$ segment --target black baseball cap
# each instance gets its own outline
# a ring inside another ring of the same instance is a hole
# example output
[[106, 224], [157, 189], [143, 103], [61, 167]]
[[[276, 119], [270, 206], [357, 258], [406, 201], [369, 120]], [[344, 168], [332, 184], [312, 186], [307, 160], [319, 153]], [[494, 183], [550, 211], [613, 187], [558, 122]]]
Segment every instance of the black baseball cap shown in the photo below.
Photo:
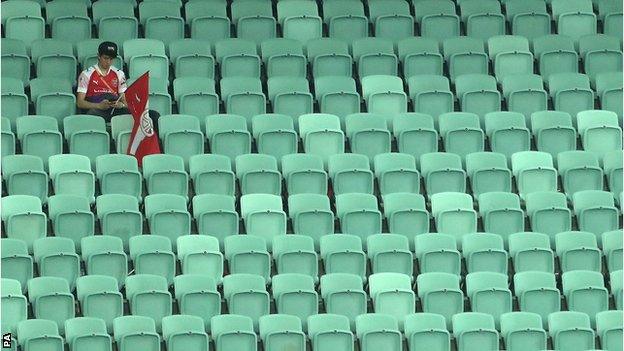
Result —
[[98, 50], [98, 56], [105, 55], [113, 58], [117, 57], [117, 46], [115, 43], [108, 41], [104, 41], [99, 45]]

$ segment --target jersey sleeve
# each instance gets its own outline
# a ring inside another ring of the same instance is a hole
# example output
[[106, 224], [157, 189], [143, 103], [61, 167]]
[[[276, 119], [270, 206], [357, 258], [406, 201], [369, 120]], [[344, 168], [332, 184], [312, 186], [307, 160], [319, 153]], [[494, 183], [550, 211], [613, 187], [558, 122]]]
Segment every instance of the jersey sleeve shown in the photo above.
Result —
[[86, 93], [88, 88], [89, 80], [90, 77], [87, 75], [86, 71], [83, 71], [79, 76], [78, 80], [77, 91], [79, 93]]
[[120, 94], [125, 92], [127, 88], [126, 78], [124, 73], [121, 69], [117, 71], [119, 83], [118, 84], [118, 91]]

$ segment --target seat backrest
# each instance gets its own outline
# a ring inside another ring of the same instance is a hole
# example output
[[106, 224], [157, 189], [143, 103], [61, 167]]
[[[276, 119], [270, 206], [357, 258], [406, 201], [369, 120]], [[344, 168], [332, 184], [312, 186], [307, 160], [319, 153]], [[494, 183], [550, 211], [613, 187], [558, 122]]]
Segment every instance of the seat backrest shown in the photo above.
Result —
[[300, 41], [292, 39], [282, 38], [273, 38], [262, 41], [261, 46], [261, 53], [263, 62], [267, 63], [270, 58], [277, 55], [298, 55], [303, 56], [303, 45]]
[[499, 273], [491, 272], [474, 272], [466, 275], [466, 291], [469, 297], [473, 295], [476, 291], [486, 290], [494, 288], [501, 289], [508, 289], [507, 280], [507, 275]]
[[167, 282], [165, 278], [161, 276], [148, 274], [136, 274], [127, 277], [125, 282], [126, 292], [126, 296], [128, 300], [132, 300], [136, 294], [149, 291], [155, 291], [166, 292], [168, 289]]
[[308, 332], [309, 337], [313, 340], [318, 335], [322, 333], [336, 331], [346, 332], [351, 333], [350, 328], [349, 320], [346, 316], [342, 315], [332, 314], [326, 313], [328, 314], [318, 314], [309, 316], [307, 320]]
[[[184, 77], [180, 77], [175, 79], [173, 83], [174, 95], [175, 100], [179, 102], [184, 95], [191, 94], [215, 94], [215, 83], [213, 79], [204, 77], [191, 77], [188, 76]], [[160, 126], [161, 120], [162, 116], [158, 120]]]
[[570, 51], [574, 52], [575, 50], [574, 42], [572, 38], [565, 35], [556, 34], [547, 35], [533, 39], [533, 51], [536, 58], [540, 58], [543, 53], [555, 52], [559, 50], [566, 51]]
[[323, 13], [324, 19], [326, 24], [329, 24], [330, 20], [335, 17], [340, 16], [340, 17], [347, 16], [365, 16], [364, 7], [362, 3], [358, 1], [326, 1], [322, 3], [323, 9]]
[[43, 163], [40, 157], [29, 155], [11, 155], [2, 157], [2, 170], [3, 176], [7, 179], [13, 174], [20, 172], [26, 172], [30, 171], [39, 172], [44, 172]]
[[316, 194], [311, 194], [303, 193], [301, 194], [296, 194], [288, 196], [288, 208], [290, 217], [292, 218], [296, 217], [299, 213], [319, 210], [324, 211], [331, 211], [330, 206], [330, 201], [328, 196], [324, 195]]
[[410, 276], [401, 273], [387, 272], [381, 273], [374, 273], [369, 276], [369, 292], [371, 297], [374, 298], [380, 293], [386, 291], [394, 291], [399, 289], [404, 290], [411, 290], [411, 280]]
[[504, 192], [487, 192], [479, 195], [478, 199], [479, 203], [479, 209], [482, 214], [487, 213], [492, 210], [503, 209], [521, 209], [519, 196], [517, 194]]
[[569, 311], [561, 311], [559, 312], [553, 312], [548, 315], [548, 327], [550, 336], [553, 337], [559, 333], [560, 331], [578, 328], [590, 329], [590, 320], [589, 316], [585, 313], [581, 312]]
[[[18, 296], [22, 295], [22, 291], [20, 282], [17, 280], [5, 278], [2, 278], [1, 281], [2, 285], [1, 289], [1, 293], [2, 297], [8, 296], [11, 295], [18, 295]], [[4, 241], [1, 243], [4, 244]]]
[[182, 296], [188, 293], [202, 291], [213, 292], [217, 292], [217, 287], [216, 283], [212, 277], [206, 275], [198, 274], [184, 274], [174, 277], [174, 287], [176, 299], [180, 300]]
[[427, 177], [430, 172], [445, 169], [462, 169], [462, 165], [460, 156], [456, 154], [450, 153], [435, 152], [421, 155], [420, 160], [421, 172], [424, 177]]
[[134, 156], [122, 154], [108, 154], [104, 155], [101, 155], [96, 158], [96, 173], [98, 178], [101, 179], [106, 173], [113, 172], [120, 172], [129, 171], [138, 172], [138, 161]]
[[398, 42], [397, 46], [400, 60], [403, 61], [407, 55], [414, 54], [439, 54], [440, 51], [438, 43], [435, 39], [431, 38], [423, 37], [412, 37], [408, 38], [402, 39]]
[[76, 211], [90, 212], [90, 206], [89, 199], [81, 196], [76, 195], [64, 194], [60, 194], [48, 197], [48, 213], [50, 218], [54, 220], [58, 218], [56, 218], [59, 214], [68, 213], [72, 213]]
[[[315, 58], [322, 55], [330, 55], [334, 54], [339, 55], [349, 55], [349, 47], [347, 43], [341, 40], [333, 38], [320, 38], [309, 40], [306, 44], [308, 59], [310, 63], [313, 63]], [[323, 6], [331, 4], [327, 2]], [[327, 21], [327, 13], [325, 13], [325, 17]], [[363, 16], [363, 10], [362, 13]]]
[[583, 12], [586, 13], [593, 13], [593, 6], [591, 0], [552, 0], [551, 4], [552, 12], [554, 18], [558, 18], [560, 14], [569, 13]]
[[402, 132], [406, 131], [424, 129], [431, 131], [431, 130], [435, 131], [434, 126], [433, 117], [427, 114], [421, 113], [409, 112], [395, 115], [392, 124], [393, 132], [394, 136], [398, 138]]
[[134, 315], [124, 316], [118, 317], [113, 320], [113, 325], [114, 337], [117, 343], [120, 344], [122, 339], [125, 335], [143, 333], [156, 333], [156, 328], [154, 319], [149, 317]]
[[291, 1], [286, 1], [278, 2], [277, 6], [278, 22], [283, 23], [288, 17], [309, 16], [318, 16], [318, 8], [316, 3], [302, 0], [295, 0]]
[[309, 84], [308, 79], [301, 77], [277, 76], [275, 77], [270, 77], [267, 81], [269, 99], [273, 101], [277, 95], [281, 94], [302, 93], [310, 93]]
[[186, 211], [186, 199], [180, 195], [168, 194], [153, 194], [145, 197], [144, 201], [145, 203], [145, 216], [148, 218], [154, 214], [161, 211], [167, 211], [171, 210]]
[[372, 259], [376, 254], [384, 252], [393, 252], [394, 250], [409, 251], [409, 243], [407, 237], [403, 235], [393, 234], [376, 234], [370, 235], [367, 239], [367, 249], [368, 257]]
[[226, 237], [224, 241], [225, 255], [226, 259], [230, 260], [233, 256], [240, 253], [259, 252], [267, 252], [267, 244], [264, 238], [258, 236], [252, 235], [231, 235]]
[[362, 252], [362, 241], [360, 237], [354, 235], [346, 234], [340, 234], [338, 235], [328, 235], [322, 236], [320, 240], [320, 245], [321, 255], [324, 259], [329, 254], [337, 252], [341, 252], [347, 250], [359, 252]]
[[498, 168], [507, 168], [506, 156], [500, 153], [490, 152], [474, 152], [466, 155], [466, 169], [468, 176], [472, 177], [476, 171], [485, 169]]
[[487, 75], [483, 74], [465, 74], [457, 77], [455, 86], [456, 90], [457, 96], [461, 98], [465, 93], [470, 92], [485, 90], [490, 91], [497, 91], [497, 86], [496, 79], [492, 76]]
[[244, 116], [234, 115], [229, 114], [227, 115], [214, 115], [206, 116], [205, 121], [206, 132], [206, 136], [210, 139], [217, 133], [228, 131], [247, 131], [247, 122]]
[[520, 251], [532, 248], [537, 248], [550, 249], [550, 239], [548, 235], [540, 233], [534, 232], [521, 232], [519, 233], [515, 233], [508, 236], [509, 256], [514, 257]]
[[299, 116], [299, 134], [302, 139], [306, 139], [305, 138], [309, 132], [317, 131], [322, 130], [341, 130], [339, 117], [334, 115], [328, 114], [322, 114], [306, 114]]
[[204, 172], [223, 171], [231, 171], [231, 164], [230, 160], [227, 156], [215, 154], [198, 154], [190, 157], [189, 162], [189, 168], [191, 177], [194, 178], [200, 174]]
[[407, 338], [413, 334], [435, 329], [440, 330], [445, 330], [446, 326], [445, 317], [439, 314], [422, 312], [420, 313], [414, 313], [406, 316], [404, 323], [404, 331]]
[[124, 253], [123, 243], [122, 239], [118, 237], [107, 235], [95, 235], [93, 236], [88, 236], [81, 239], [81, 253], [83, 261], [87, 262], [90, 256], [94, 254], [105, 253], [111, 252], [112, 253]]
[[392, 41], [384, 38], [368, 37], [355, 40], [352, 44], [352, 51], [353, 57], [356, 62], [359, 61], [362, 56], [370, 54], [378, 54], [380, 53], [385, 54], [394, 55], [394, 47]]
[[165, 115], [158, 118], [159, 130], [159, 134], [161, 138], [166, 137], [168, 133], [190, 131], [202, 133], [199, 120], [196, 116], [188, 115], [183, 115]]
[[601, 336], [607, 331], [615, 329], [622, 329], [624, 316], [622, 310], [612, 310], [610, 311], [602, 311], [596, 314], [596, 330], [598, 335]]
[[73, 56], [74, 51], [71, 43], [62, 40], [54, 39], [40, 39], [32, 42], [31, 47], [31, 56], [33, 63], [37, 64], [37, 62], [41, 57], [46, 56], [53, 56], [58, 55]]
[[369, 313], [365, 314], [362, 314], [356, 317], [356, 330], [357, 336], [360, 340], [366, 333], [384, 330], [391, 330], [398, 331], [398, 323], [395, 317], [391, 315], [386, 314], [374, 313]]
[[272, 211], [283, 211], [282, 200], [280, 196], [269, 194], [247, 194], [242, 196], [240, 200], [241, 204], [241, 214], [243, 217], [247, 217], [247, 215], [254, 212], [271, 210]]
[[25, 241], [18, 239], [2, 238], [0, 240], [1, 256], [2, 258], [11, 256], [16, 255], [28, 255], [28, 250]]
[[262, 115], [257, 115], [252, 118], [252, 131], [254, 138], [258, 139], [262, 133], [273, 131], [294, 131], [294, 125], [292, 117], [286, 115], [280, 114], [260, 114]]
[[592, 233], [588, 232], [577, 231], [559, 232], [555, 237], [555, 242], [557, 254], [559, 257], [563, 256], [565, 252], [572, 249], [585, 248], [598, 248], [596, 236]]
[[311, 275], [307, 275], [295, 273], [283, 273], [281, 274], [277, 274], [272, 277], [272, 286], [273, 296], [277, 298], [284, 293], [296, 291], [314, 291], [314, 281]]
[[217, 315], [211, 318], [210, 327], [210, 332], [214, 339], [225, 333], [230, 333], [238, 331], [243, 332], [253, 332], [253, 322], [251, 318], [246, 316], [241, 315], [229, 314], [220, 314], [222, 315]]
[[444, 56], [447, 61], [454, 55], [458, 54], [479, 53], [485, 53], [484, 43], [482, 39], [464, 36], [460, 36], [462, 37], [457, 37], [445, 39], [442, 44]]
[[38, 197], [27, 195], [10, 195], [2, 198], [1, 201], [2, 213], [2, 217], [3, 221], [7, 221], [9, 217], [13, 215], [20, 214], [28, 212], [42, 213], [42, 205], [40, 200]]
[[476, 129], [480, 129], [479, 115], [467, 112], [450, 112], [441, 114], [438, 118], [440, 132], [441, 136], [446, 137], [446, 133], [450, 131], [459, 130], [467, 128]]
[[264, 171], [278, 171], [277, 162], [276, 158], [273, 156], [265, 154], [244, 154], [236, 157], [235, 165], [237, 177], [240, 179], [244, 176], [243, 175], [249, 172], [266, 170]]
[[526, 125], [525, 118], [523, 114], [518, 112], [504, 111], [500, 111], [498, 112], [490, 112], [485, 115], [485, 128], [486, 134], [490, 137], [497, 131], [501, 130], [512, 129], [526, 129]]
[[459, 290], [460, 288], [460, 277], [456, 275], [448, 273], [440, 272], [429, 272], [418, 275], [417, 279], [418, 293], [420, 297], [424, 296], [428, 293], [433, 291], [437, 291], [446, 289]]
[[174, 62], [181, 56], [193, 55], [212, 56], [211, 46], [209, 41], [205, 40], [188, 38], [171, 41], [169, 44], [169, 57], [172, 62]]
[[134, 196], [123, 194], [105, 194], [97, 197], [96, 202], [96, 206], [97, 214], [100, 219], [107, 213], [111, 211], [121, 211], [125, 210], [138, 212], [139, 210], [138, 199]]
[[431, 15], [449, 15], [456, 16], [455, 5], [453, 1], [447, 0], [425, 0], [423, 1], [415, 1], [414, 3], [416, 18], [418, 22], [422, 21], [423, 17]]
[[530, 53], [529, 48], [529, 42], [527, 38], [523, 36], [515, 35], [500, 35], [488, 38], [488, 50], [490, 59], [495, 59], [498, 54], [505, 53], [515, 53], [519, 52], [524, 53]]
[[473, 210], [473, 201], [471, 196], [464, 193], [446, 192], [434, 194], [431, 196], [432, 210], [432, 214], [435, 218], [440, 212], [445, 211], [461, 209], [468, 210]]
[[585, 167], [599, 167], [598, 157], [592, 152], [574, 150], [576, 151], [567, 151], [561, 152], [557, 154], [557, 165], [559, 172], [563, 174], [567, 171], [574, 168]]
[[532, 130], [534, 135], [538, 135], [540, 131], [547, 128], [551, 128], [559, 126], [572, 128], [572, 118], [570, 114], [566, 112], [560, 111], [539, 111], [531, 114], [531, 124]]
[[193, 20], [200, 17], [206, 17], [227, 18], [227, 6], [225, 2], [215, 1], [208, 1], [210, 2], [202, 1], [190, 1], [185, 3], [185, 10], [186, 20], [188, 24], [192, 24]]
[[18, 323], [17, 327], [18, 341], [20, 345], [24, 348], [27, 341], [31, 339], [46, 335], [51, 336], [59, 336], [58, 330], [58, 326], [56, 322], [50, 320], [40, 319], [28, 319]]
[[378, 178], [382, 173], [387, 171], [394, 170], [416, 170], [416, 161], [414, 157], [409, 154], [397, 153], [385, 153], [383, 154], [379, 154], [374, 157], [373, 162], [375, 173]]
[[403, 93], [403, 82], [401, 78], [395, 76], [385, 75], [370, 75], [361, 78], [362, 90], [364, 98], [366, 99], [370, 98], [372, 94], [379, 93], [396, 92]]
[[321, 282], [320, 284], [321, 294], [323, 298], [327, 298], [328, 295], [335, 292], [350, 290], [351, 291], [363, 291], [363, 283], [361, 277], [353, 274], [345, 273], [330, 273], [321, 276]]
[[378, 210], [377, 204], [377, 200], [375, 196], [370, 194], [356, 193], [347, 193], [345, 194], [341, 194], [336, 196], [336, 213], [338, 217], [342, 217], [346, 213], [354, 211], [360, 211], [364, 209], [371, 210]]
[[550, 95], [555, 97], [558, 92], [565, 90], [579, 89], [590, 90], [589, 76], [581, 73], [566, 73], [557, 73], [551, 74], [548, 78], [548, 83]]
[[233, 196], [217, 194], [201, 194], [193, 197], [193, 213], [195, 217], [207, 212], [216, 211], [235, 211], [235, 199]]
[[77, 292], [78, 300], [82, 302], [86, 296], [97, 293], [108, 292], [116, 292], [119, 290], [117, 281], [114, 277], [102, 275], [87, 275], [76, 278], [76, 288]]
[[453, 333], [456, 338], [466, 331], [472, 331], [482, 329], [493, 330], [495, 329], [494, 320], [493, 316], [489, 314], [476, 312], [466, 312], [453, 315], [452, 320], [453, 329]]
[[238, 21], [243, 18], [252, 18], [256, 16], [269, 17], [273, 17], [272, 2], [254, 1], [236, 1], [231, 4], [231, 10], [233, 23], [238, 25]]
[[186, 333], [205, 334], [204, 327], [204, 323], [203, 319], [197, 316], [191, 315], [171, 315], [162, 318], [162, 328], [163, 338], [168, 341], [171, 336], [180, 334], [181, 333]]
[[591, 110], [587, 111], [582, 111], [577, 114], [578, 133], [583, 136], [586, 131], [590, 128], [595, 128], [607, 126], [617, 128], [619, 128], [617, 115], [615, 112], [603, 110]]
[[521, 296], [525, 291], [543, 288], [556, 288], [555, 274], [551, 273], [534, 271], [526, 271], [524, 272], [519, 272], [514, 275], [514, 287], [516, 296]]
[[321, 157], [317, 155], [309, 154], [298, 153], [294, 154], [286, 155], [282, 157], [282, 172], [284, 177], [288, 177], [292, 173], [296, 171], [311, 170], [323, 170], [323, 162]]
[[253, 41], [237, 38], [231, 38], [218, 41], [215, 45], [215, 56], [220, 64], [224, 58], [229, 56], [244, 55], [257, 55], [256, 45]]
[[504, 250], [504, 245], [502, 236], [497, 234], [485, 233], [473, 233], [469, 234], [462, 235], [462, 253], [464, 257], [468, 257], [472, 254], [476, 252], [492, 250]]
[[235, 293], [244, 291], [255, 290], [266, 291], [265, 283], [265, 279], [259, 275], [238, 273], [236, 274], [226, 275], [223, 280], [223, 285], [224, 297], [228, 299]]
[[184, 161], [182, 157], [176, 155], [166, 154], [151, 154], [153, 155], [148, 155], [143, 158], [142, 164], [143, 176], [147, 179], [157, 172], [178, 171], [184, 171]]
[[562, 281], [563, 291], [564, 295], [569, 296], [570, 292], [577, 289], [581, 289], [590, 287], [595, 288], [604, 288], [604, 279], [600, 272], [577, 270], [573, 271], [563, 272], [562, 277]]
[[291, 235], [281, 235], [275, 236], [273, 240], [273, 244], [272, 248], [274, 257], [279, 257], [281, 254], [289, 252], [305, 251], [314, 252], [314, 241], [311, 236], [293, 234]]
[[106, 126], [104, 118], [98, 116], [86, 115], [71, 115], [63, 118], [64, 130], [65, 139], [69, 140], [76, 132], [89, 131], [106, 132]]
[[510, 313], [505, 313], [500, 316], [501, 332], [502, 336], [507, 336], [511, 332], [519, 331], [529, 329], [542, 329], [542, 320], [540, 315], [536, 313], [528, 312], [508, 312]]
[[526, 207], [528, 215], [531, 217], [536, 210], [552, 208], [567, 208], [567, 204], [566, 195], [562, 193], [556, 192], [534, 192], [526, 195]]
[[611, 193], [605, 191], [595, 190], [583, 190], [583, 191], [574, 192], [572, 200], [575, 212], [580, 212], [581, 210], [593, 207], [607, 207], [614, 208], [614, 199]]
[[152, 55], [165, 56], [165, 46], [163, 42], [159, 40], [155, 39], [142, 39], [134, 39], [126, 40], [123, 44], [124, 62], [129, 63], [131, 58], [135, 56]]
[[33, 304], [39, 297], [58, 293], [70, 294], [69, 284], [67, 280], [63, 278], [46, 276], [48, 277], [41, 277], [33, 278], [28, 281], [28, 291], [29, 299]]
[[536, 151], [520, 151], [522, 152], [517, 152], [512, 155], [512, 169], [514, 176], [518, 176], [520, 172], [528, 168], [535, 168], [539, 167], [546, 168], [552, 168], [553, 166], [552, 156], [548, 153]]
[[321, 100], [324, 95], [330, 93], [337, 93], [344, 92], [357, 94], [356, 86], [355, 81], [352, 77], [336, 76], [322, 76], [320, 77], [316, 77], [314, 81], [315, 87], [315, 96], [317, 100]]
[[129, 242], [130, 256], [132, 260], [136, 260], [137, 256], [142, 254], [159, 252], [163, 253], [172, 252], [172, 245], [171, 241], [168, 237], [157, 235], [138, 235], [130, 237]]
[[415, 236], [415, 252], [417, 257], [422, 257], [423, 254], [429, 252], [433, 250], [448, 250], [457, 251], [457, 240], [453, 236], [445, 234], [437, 233], [428, 233], [424, 234]]
[[328, 169], [330, 177], [335, 177], [336, 173], [347, 170], [351, 169], [370, 170], [370, 165], [369, 160], [366, 156], [361, 154], [347, 153], [337, 154], [330, 156], [328, 163]]
[[218, 239], [212, 236], [202, 235], [184, 235], [177, 238], [176, 243], [178, 257], [181, 258], [185, 257], [187, 254], [201, 252], [219, 252], [219, 243]]

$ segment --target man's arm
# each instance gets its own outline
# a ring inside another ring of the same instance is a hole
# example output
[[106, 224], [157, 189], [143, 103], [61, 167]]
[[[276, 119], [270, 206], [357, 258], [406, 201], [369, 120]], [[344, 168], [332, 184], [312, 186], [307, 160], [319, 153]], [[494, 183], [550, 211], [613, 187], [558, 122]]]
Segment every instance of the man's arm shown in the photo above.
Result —
[[112, 107], [112, 103], [107, 100], [104, 100], [98, 103], [94, 103], [90, 102], [85, 99], [86, 95], [85, 93], [79, 92], [77, 94], [76, 104], [78, 108], [89, 110], [90, 109], [106, 110]]

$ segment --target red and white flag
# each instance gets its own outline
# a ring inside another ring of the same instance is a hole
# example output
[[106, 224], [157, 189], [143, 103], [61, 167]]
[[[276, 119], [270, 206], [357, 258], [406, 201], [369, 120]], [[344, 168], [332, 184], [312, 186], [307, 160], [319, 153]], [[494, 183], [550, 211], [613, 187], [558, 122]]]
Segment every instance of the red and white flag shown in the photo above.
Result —
[[137, 159], [140, 167], [142, 164], [142, 158], [147, 155], [161, 153], [158, 141], [158, 137], [154, 132], [152, 121], [149, 115], [148, 99], [149, 83], [149, 74], [147, 71], [131, 85], [125, 92], [125, 96], [128, 108], [134, 119], [134, 123], [127, 150], [127, 154], [134, 155]]

